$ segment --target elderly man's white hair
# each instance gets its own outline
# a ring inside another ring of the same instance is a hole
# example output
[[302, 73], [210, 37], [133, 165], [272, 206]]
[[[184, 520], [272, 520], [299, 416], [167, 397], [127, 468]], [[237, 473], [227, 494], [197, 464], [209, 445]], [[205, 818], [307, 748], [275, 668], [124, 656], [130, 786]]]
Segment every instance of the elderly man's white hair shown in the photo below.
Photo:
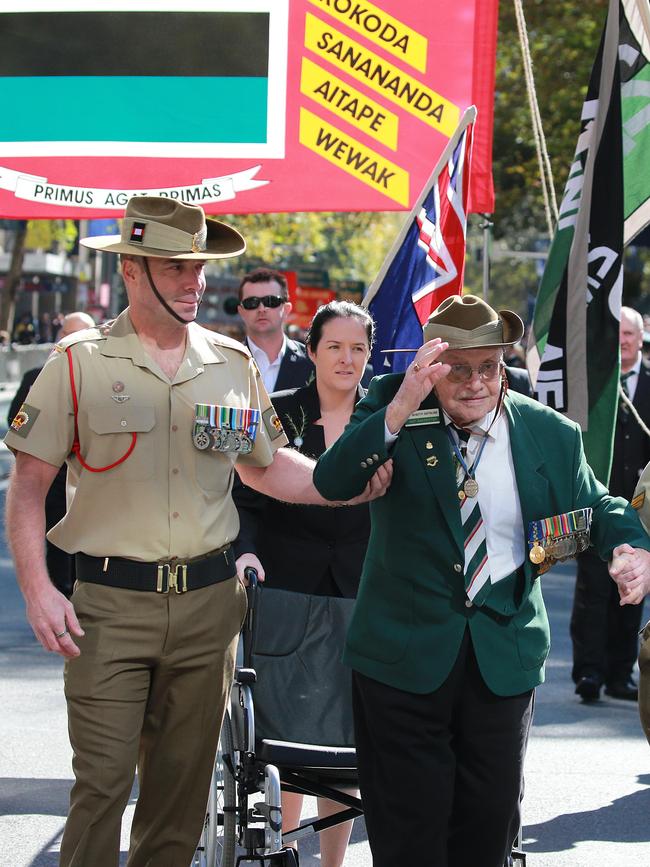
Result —
[[623, 306], [621, 309], [621, 318], [625, 317], [641, 334], [644, 330], [643, 318], [639, 312], [631, 307]]
[[61, 329], [58, 335], [58, 339], [62, 338], [78, 331], [94, 327], [96, 324], [92, 316], [84, 312], [79, 311], [68, 314], [64, 317]]

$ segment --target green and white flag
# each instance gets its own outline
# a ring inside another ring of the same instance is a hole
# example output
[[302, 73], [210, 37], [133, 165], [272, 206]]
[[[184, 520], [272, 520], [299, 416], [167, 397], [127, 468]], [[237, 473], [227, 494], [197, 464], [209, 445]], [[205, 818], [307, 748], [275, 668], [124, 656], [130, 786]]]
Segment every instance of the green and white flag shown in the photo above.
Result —
[[562, 201], [558, 223], [537, 298], [527, 361], [537, 398], [580, 424], [588, 460], [598, 478], [607, 485], [610, 475], [619, 375], [619, 327], [623, 274], [623, 246], [650, 222], [650, 11], [647, 0], [610, 0], [607, 20], [582, 111], [580, 134]]

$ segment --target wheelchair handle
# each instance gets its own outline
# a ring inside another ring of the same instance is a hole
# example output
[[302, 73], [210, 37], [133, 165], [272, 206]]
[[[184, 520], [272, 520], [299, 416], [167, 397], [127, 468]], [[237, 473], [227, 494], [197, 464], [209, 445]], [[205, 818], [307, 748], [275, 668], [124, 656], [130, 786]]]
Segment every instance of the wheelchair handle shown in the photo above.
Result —
[[248, 582], [248, 585], [251, 589], [255, 589], [258, 585], [259, 582], [257, 570], [253, 567], [246, 567], [244, 570], [244, 576]]
[[248, 602], [248, 606], [246, 626], [249, 632], [252, 630], [254, 616], [255, 600], [255, 590], [261, 586], [256, 568], [251, 567], [244, 568], [244, 576], [248, 582], [248, 586], [246, 592]]

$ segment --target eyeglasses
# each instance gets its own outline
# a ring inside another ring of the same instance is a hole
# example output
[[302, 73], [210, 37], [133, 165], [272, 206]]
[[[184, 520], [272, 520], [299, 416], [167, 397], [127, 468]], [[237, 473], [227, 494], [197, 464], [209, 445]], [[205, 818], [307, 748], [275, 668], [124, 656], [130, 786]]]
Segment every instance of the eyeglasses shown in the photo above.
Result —
[[247, 310], [255, 310], [262, 304], [267, 308], [277, 308], [286, 302], [285, 299], [280, 296], [274, 295], [268, 295], [263, 297], [253, 296], [240, 300], [241, 306]]
[[502, 362], [485, 362], [480, 364], [475, 368], [467, 364], [452, 364], [447, 379], [453, 383], [462, 383], [470, 381], [475, 370], [482, 381], [493, 381], [499, 376], [502, 366]]

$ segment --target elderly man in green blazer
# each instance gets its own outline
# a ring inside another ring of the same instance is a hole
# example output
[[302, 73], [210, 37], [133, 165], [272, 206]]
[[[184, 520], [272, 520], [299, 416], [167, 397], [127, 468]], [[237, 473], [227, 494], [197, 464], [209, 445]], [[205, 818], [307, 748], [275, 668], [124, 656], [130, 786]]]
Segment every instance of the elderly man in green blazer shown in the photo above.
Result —
[[610, 498], [585, 461], [579, 427], [555, 412], [524, 396], [507, 392], [503, 374], [503, 348], [521, 339], [524, 323], [511, 311], [496, 312], [481, 299], [469, 295], [449, 298], [433, 313], [424, 329], [424, 341], [405, 373], [375, 378], [341, 438], [320, 458], [313, 477], [317, 488], [329, 500], [347, 499], [361, 492], [376, 469], [392, 457], [394, 478], [387, 495], [371, 504], [372, 532], [344, 657], [352, 667], [359, 776], [374, 867], [421, 863], [439, 867], [503, 867], [518, 829], [523, 760], [532, 713], [533, 689], [543, 681], [550, 639], [540, 577], [541, 544], [527, 545], [528, 530], [547, 517], [574, 512], [584, 521], [591, 515], [591, 542], [603, 559], [615, 558], [611, 570], [624, 601], [637, 601], [650, 587], [650, 542], [633, 509], [622, 499]]

